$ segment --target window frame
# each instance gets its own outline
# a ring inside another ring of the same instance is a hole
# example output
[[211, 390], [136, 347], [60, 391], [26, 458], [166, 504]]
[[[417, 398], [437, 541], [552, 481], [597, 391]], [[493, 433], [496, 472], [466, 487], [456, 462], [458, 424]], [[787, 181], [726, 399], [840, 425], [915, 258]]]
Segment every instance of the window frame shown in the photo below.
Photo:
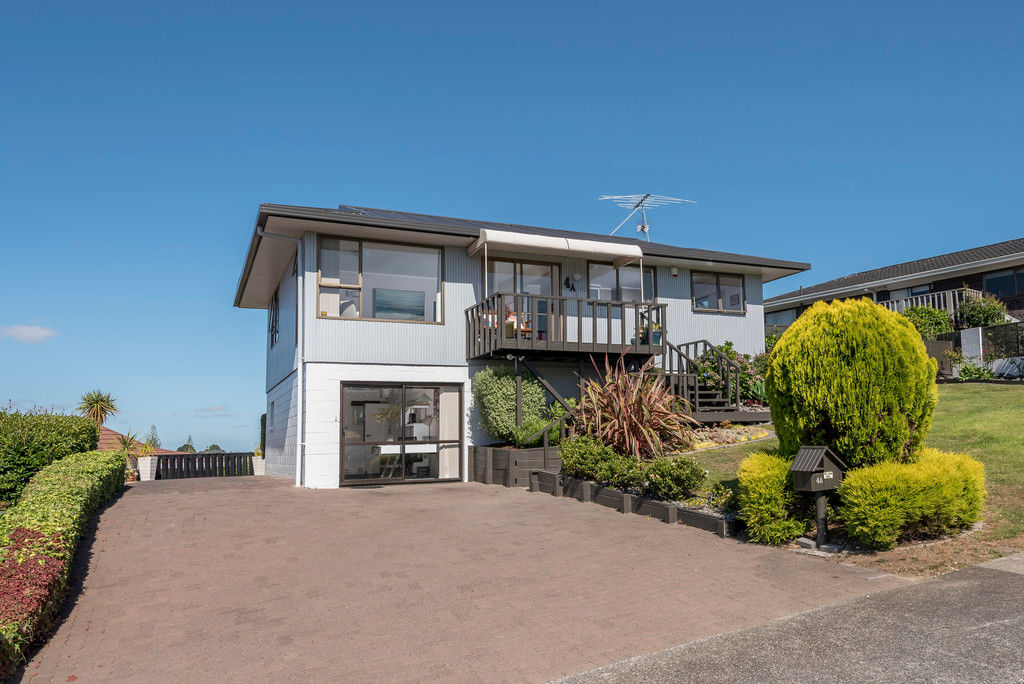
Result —
[[[316, 277], [316, 318], [326, 320], [383, 322], [422, 325], [445, 325], [445, 250], [443, 245], [420, 244], [387, 240], [356, 238], [322, 234], [317, 234], [316, 239], [317, 266]], [[364, 310], [363, 259], [363, 243], [369, 243], [437, 250], [439, 258], [439, 320], [415, 320], [368, 317], [361, 315]], [[322, 283], [321, 262], [321, 243], [324, 238], [357, 243], [359, 251], [358, 273], [359, 277], [359, 284], [326, 284]], [[321, 288], [340, 290], [359, 290], [359, 317], [347, 317], [323, 314], [320, 305]]]
[[[1018, 284], [1024, 275], [1024, 267], [1011, 267], [994, 271], [982, 273], [982, 285], [981, 289], [987, 294], [998, 297], [1011, 297], [1024, 294], [1024, 289], [1018, 288]], [[1013, 292], [1005, 295], [997, 294], [987, 289], [986, 278], [1000, 274], [1004, 274], [1009, 273], [1010, 282], [1013, 288]]]
[[[586, 265], [586, 299], [595, 299], [590, 297], [591, 275], [591, 265], [610, 266], [614, 270], [616, 279], [615, 286], [615, 292], [617, 299], [607, 300], [617, 302], [622, 301], [621, 282], [621, 269], [629, 266], [633, 266], [633, 264], [617, 267], [612, 262], [597, 260], [587, 260]], [[653, 292], [651, 298], [638, 303], [654, 304], [657, 303], [658, 292], [657, 279], [657, 268], [654, 266], [645, 266], [641, 267], [641, 281], [643, 278], [643, 271], [648, 270], [652, 272], [652, 288]]]
[[[340, 382], [339, 444], [339, 487], [373, 484], [413, 484], [463, 481], [465, 472], [463, 458], [466, 447], [465, 394], [465, 384], [449, 381], [427, 382], [375, 381]], [[351, 446], [372, 446], [382, 444], [393, 444], [402, 446], [403, 467], [406, 444], [437, 444], [439, 447], [458, 443], [458, 476], [451, 478], [374, 478], [345, 480], [345, 448], [346, 444], [344, 433], [345, 387], [401, 387], [404, 405], [406, 389], [419, 387], [432, 388], [457, 387], [459, 396], [458, 412], [459, 440], [436, 440], [414, 441], [402, 439], [392, 442], [356, 441], [346, 442]]]
[[[747, 314], [746, 278], [744, 274], [690, 270], [691, 310], [695, 313], [707, 313], [743, 316]], [[697, 307], [694, 286], [694, 275], [714, 276], [718, 308], [709, 308]], [[723, 309], [721, 283], [721, 276], [740, 277], [742, 309]]]
[[268, 331], [270, 347], [272, 349], [276, 346], [279, 340], [280, 326], [280, 288], [278, 287], [273, 293], [268, 313]]

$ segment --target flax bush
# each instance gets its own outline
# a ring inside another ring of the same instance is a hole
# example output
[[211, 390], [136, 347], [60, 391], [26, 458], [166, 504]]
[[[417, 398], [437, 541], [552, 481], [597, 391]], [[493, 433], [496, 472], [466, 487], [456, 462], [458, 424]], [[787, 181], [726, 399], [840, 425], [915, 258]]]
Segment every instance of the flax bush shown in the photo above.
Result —
[[938, 396], [935, 382], [937, 363], [927, 355], [921, 336], [907, 319], [866, 299], [827, 303], [819, 302], [797, 319], [780, 338], [769, 358], [765, 387], [782, 455], [793, 456], [801, 445], [827, 445], [853, 468], [885, 461], [912, 461], [930, 427]]

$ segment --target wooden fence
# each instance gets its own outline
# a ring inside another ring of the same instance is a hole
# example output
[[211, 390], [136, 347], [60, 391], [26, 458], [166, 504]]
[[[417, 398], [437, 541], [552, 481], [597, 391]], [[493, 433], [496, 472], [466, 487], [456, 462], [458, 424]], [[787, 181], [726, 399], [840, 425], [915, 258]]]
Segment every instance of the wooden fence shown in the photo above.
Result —
[[156, 479], [178, 479], [182, 478], [238, 476], [253, 475], [252, 452], [234, 452], [230, 453], [202, 453], [191, 455], [161, 455], [157, 457], [157, 468]]
[[540, 469], [561, 469], [561, 463], [558, 447], [518, 449], [483, 447], [472, 446], [470, 450], [470, 480], [487, 484], [499, 484], [509, 487], [529, 487], [530, 471]]

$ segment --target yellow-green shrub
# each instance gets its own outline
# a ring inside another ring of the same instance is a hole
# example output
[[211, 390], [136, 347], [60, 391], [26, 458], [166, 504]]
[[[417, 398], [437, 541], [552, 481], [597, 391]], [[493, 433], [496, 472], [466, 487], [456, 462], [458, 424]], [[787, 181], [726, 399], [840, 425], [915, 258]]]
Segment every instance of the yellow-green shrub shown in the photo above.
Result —
[[937, 399], [936, 360], [929, 358], [920, 334], [907, 319], [866, 299], [827, 303], [819, 302], [797, 319], [780, 338], [769, 359], [765, 387], [782, 455], [794, 455], [801, 445], [827, 445], [854, 468], [880, 462], [912, 460], [930, 426]]
[[748, 534], [752, 540], [767, 544], [778, 544], [792, 539], [806, 532], [811, 521], [799, 509], [802, 502], [798, 495], [792, 490], [791, 477], [789, 473], [790, 461], [775, 454], [766, 452], [755, 452], [740, 463], [738, 470], [738, 499], [739, 517], [745, 520]]
[[968, 527], [977, 521], [986, 496], [983, 464], [969, 456], [925, 448], [914, 463], [882, 463], [848, 472], [838, 492], [841, 502], [838, 512], [851, 538], [868, 547], [879, 549], [893, 548], [902, 539], [939, 535]]

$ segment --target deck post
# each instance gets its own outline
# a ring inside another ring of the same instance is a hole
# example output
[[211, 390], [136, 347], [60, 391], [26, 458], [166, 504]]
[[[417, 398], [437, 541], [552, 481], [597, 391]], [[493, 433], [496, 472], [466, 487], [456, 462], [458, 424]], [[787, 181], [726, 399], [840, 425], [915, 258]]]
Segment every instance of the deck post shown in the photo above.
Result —
[[519, 357], [515, 357], [514, 361], [515, 377], [515, 419], [517, 427], [522, 427], [522, 370]]

